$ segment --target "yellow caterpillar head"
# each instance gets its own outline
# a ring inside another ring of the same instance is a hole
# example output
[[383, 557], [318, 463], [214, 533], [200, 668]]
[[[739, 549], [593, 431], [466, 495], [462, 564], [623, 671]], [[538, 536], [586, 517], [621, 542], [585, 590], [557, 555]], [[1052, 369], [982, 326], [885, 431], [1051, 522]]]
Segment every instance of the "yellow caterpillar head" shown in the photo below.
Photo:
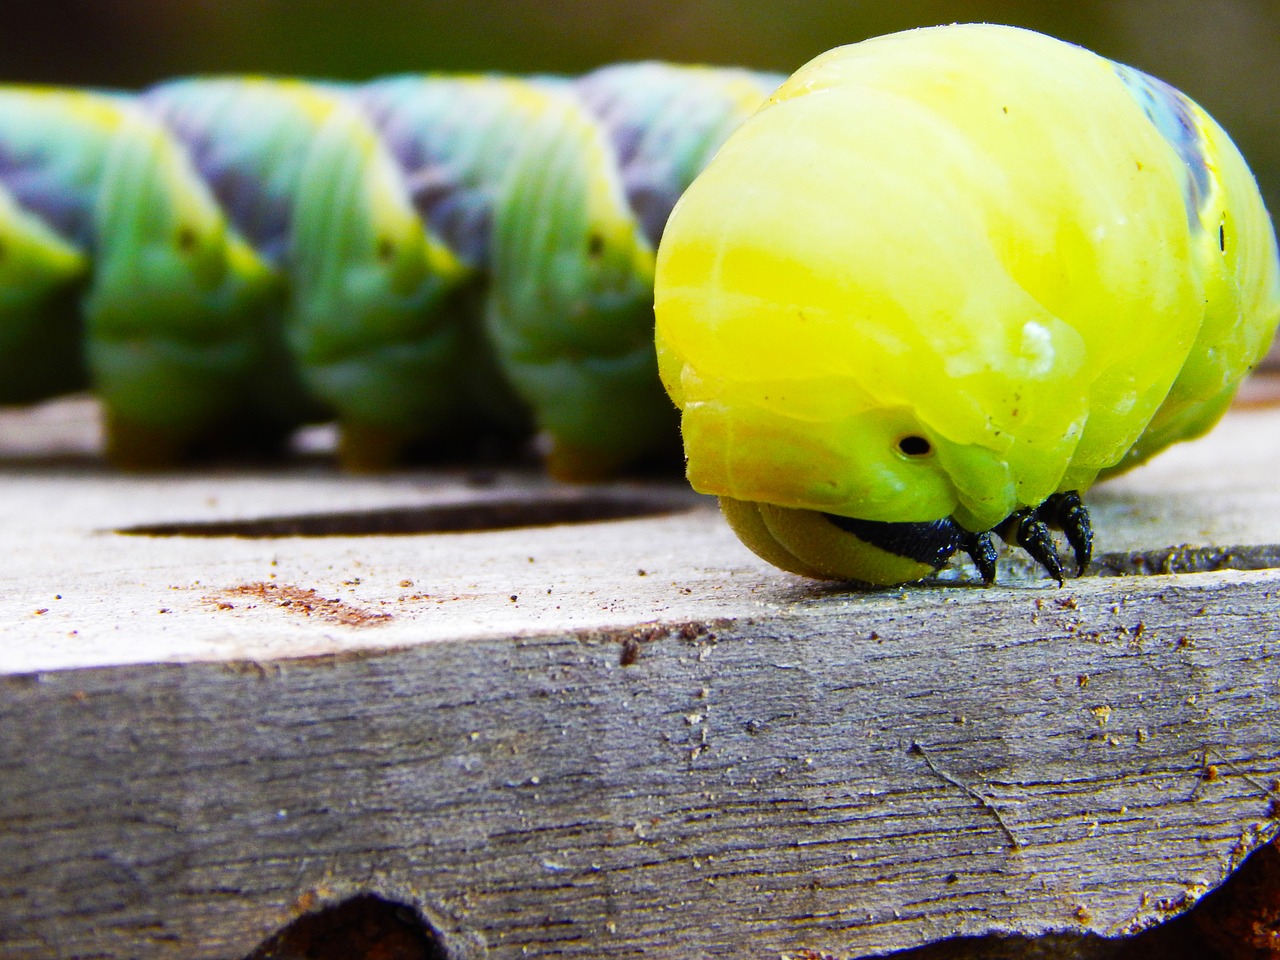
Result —
[[[664, 383], [681, 410], [689, 477], [696, 489], [726, 498], [726, 512], [749, 546], [782, 567], [811, 575], [891, 583], [923, 577], [943, 561], [887, 562], [874, 551], [901, 558], [896, 535], [867, 539], [839, 525], [838, 517], [899, 525], [909, 541], [929, 524], [950, 523], [939, 548], [1033, 514], [1055, 494], [1083, 489], [1134, 446], [1197, 350], [1210, 287], [1247, 326], [1275, 327], [1277, 284], [1206, 285], [1202, 252], [1211, 240], [1186, 212], [1186, 158], [1150, 118], [1111, 62], [1069, 44], [1015, 28], [969, 25], [910, 31], [831, 51], [802, 68], [729, 140], [674, 210], [660, 246], [656, 278], [657, 350]], [[1252, 182], [1209, 192], [1255, 227], [1267, 218]], [[1255, 254], [1259, 275], [1275, 279], [1274, 239]], [[1233, 386], [1256, 356], [1229, 358]], [[1206, 178], [1219, 187], [1217, 171], [1206, 163]]]

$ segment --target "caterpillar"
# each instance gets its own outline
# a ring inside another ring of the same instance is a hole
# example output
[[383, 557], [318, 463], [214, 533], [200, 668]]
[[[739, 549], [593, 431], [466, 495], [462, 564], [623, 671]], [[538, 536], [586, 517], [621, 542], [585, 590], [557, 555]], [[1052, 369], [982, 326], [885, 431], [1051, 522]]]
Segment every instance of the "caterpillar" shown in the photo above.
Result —
[[993, 533], [1022, 547], [1061, 584], [1064, 572], [1050, 528], [1063, 528], [1080, 573], [1091, 558], [1092, 527], [1081, 496], [1094, 482], [1210, 428], [1268, 344], [1280, 315], [1280, 276], [1274, 232], [1250, 173], [1226, 134], [1194, 103], [1160, 81], [1071, 45], [1010, 26], [960, 25], [910, 31], [831, 50], [789, 77], [648, 63], [613, 66], [576, 79], [404, 76], [353, 86], [260, 78], [175, 80], [135, 95], [20, 88], [0, 89], [0, 402], [23, 402], [90, 384], [103, 401], [110, 455], [126, 465], [166, 462], [227, 431], [274, 437], [311, 418], [337, 416], [344, 462], [358, 468], [390, 464], [408, 445], [488, 432], [516, 437], [534, 426], [552, 438], [547, 466], [559, 477], [593, 479], [683, 436], [687, 476], [696, 490], [715, 495], [740, 540], [766, 560], [801, 575], [883, 586], [923, 579], [964, 551], [988, 584], [997, 574]]
[[176, 79], [133, 95], [54, 89], [0, 88], [0, 402], [21, 403], [90, 385], [102, 402], [109, 456], [127, 466], [163, 465], [227, 435], [271, 442], [309, 420], [336, 418], [341, 427], [341, 457], [351, 467], [392, 465], [407, 447], [481, 435], [521, 436], [534, 424], [552, 438], [548, 466], [560, 477], [588, 480], [676, 443], [675, 410], [661, 389], [653, 350], [652, 277], [657, 238], [676, 198], [723, 140], [784, 78], [741, 70], [635, 63], [603, 68], [581, 77], [401, 76], [350, 86], [256, 77]]
[[926, 578], [958, 551], [968, 553], [986, 583], [996, 578], [993, 532], [1023, 548], [1061, 584], [1062, 568], [1050, 528], [1063, 528], [1081, 573], [1091, 556], [1092, 526], [1080, 496], [1098, 478], [1129, 469], [1175, 441], [1202, 434], [1220, 417], [1242, 378], [1266, 351], [1280, 315], [1276, 237], [1255, 183], [1227, 134], [1195, 103], [1160, 81], [1075, 46], [1025, 30], [995, 25], [960, 25], [907, 31], [832, 50], [801, 68], [731, 137], [682, 197], [666, 226], [655, 271], [656, 337], [662, 379], [681, 410], [689, 478], [696, 489], [715, 495], [743, 543], [779, 567], [812, 577], [890, 584]]

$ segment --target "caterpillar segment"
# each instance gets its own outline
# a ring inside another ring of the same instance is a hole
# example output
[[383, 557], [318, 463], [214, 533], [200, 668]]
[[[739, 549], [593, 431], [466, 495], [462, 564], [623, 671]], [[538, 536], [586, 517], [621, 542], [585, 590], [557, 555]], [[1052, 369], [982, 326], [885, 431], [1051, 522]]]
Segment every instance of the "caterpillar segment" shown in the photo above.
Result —
[[494, 219], [499, 190], [513, 168], [512, 160], [528, 130], [537, 121], [544, 96], [525, 80], [494, 75], [453, 76], [436, 74], [391, 77], [361, 86], [353, 92], [404, 172], [414, 208], [466, 268], [467, 278], [450, 310], [461, 335], [465, 360], [454, 379], [454, 421], [466, 434], [495, 436], [500, 440], [527, 435], [533, 422], [530, 405], [514, 390], [485, 327], [485, 317], [492, 292]]
[[[141, 467], [168, 461], [186, 450], [189, 436], [222, 424], [242, 404], [246, 377], [261, 324], [251, 311], [275, 286], [269, 270], [232, 230], [184, 151], [165, 129], [132, 99], [114, 95], [44, 89], [0, 91], [0, 143], [6, 156], [2, 182], [25, 211], [39, 217], [88, 261], [88, 279], [78, 304], [63, 296], [51, 326], [83, 330], [65, 349], [75, 350], [105, 409], [109, 454], [117, 461]], [[45, 393], [57, 393], [56, 380]]]
[[324, 414], [336, 416], [341, 428], [342, 455], [349, 468], [385, 468], [394, 463], [403, 446], [449, 421], [461, 336], [442, 308], [466, 274], [458, 259], [428, 230], [412, 204], [402, 172], [370, 122], [343, 91], [284, 79], [184, 80], [148, 92], [146, 100], [180, 136], [229, 213], [286, 280], [286, 292], [275, 324], [278, 366], [292, 368], [296, 397], [309, 397], [314, 410], [296, 401], [294, 423]]
[[[641, 457], [676, 447], [673, 409], [659, 388], [652, 348], [652, 260], [661, 224], [679, 194], [715, 148], [782, 78], [736, 71], [632, 63], [606, 68], [572, 82], [550, 77], [527, 83], [499, 77], [397, 77], [363, 87], [360, 97], [406, 169], [420, 210], [435, 229], [472, 264], [482, 264], [487, 293], [481, 326], [499, 368], [551, 441], [547, 464], [553, 475], [577, 481], [602, 477]], [[492, 391], [471, 408], [511, 410], [509, 399]], [[677, 127], [694, 149], [669, 150], [658, 167], [655, 146], [682, 146], [670, 128]], [[471, 384], [493, 383], [493, 378], [474, 376]]]
[[87, 256], [38, 217], [22, 208], [9, 191], [0, 187], [0, 403], [16, 404], [35, 401], [51, 394], [81, 390], [89, 384], [81, 352], [80, 316], [77, 306], [84, 292], [90, 270]]
[[784, 75], [727, 68], [679, 67], [658, 63], [646, 62], [611, 65], [589, 73], [573, 81], [574, 91], [600, 123], [612, 145], [628, 206], [635, 212], [645, 237], [656, 249], [674, 204], [727, 138], [785, 79]]
[[510, 174], [500, 187], [493, 225], [491, 294], [485, 325], [516, 390], [531, 400], [553, 443], [547, 456], [549, 470], [558, 477], [591, 479], [596, 469], [611, 473], [631, 449], [646, 449], [675, 430], [675, 417], [658, 384], [651, 351], [653, 250], [627, 206], [607, 139], [569, 90], [547, 82], [537, 120], [519, 146]]

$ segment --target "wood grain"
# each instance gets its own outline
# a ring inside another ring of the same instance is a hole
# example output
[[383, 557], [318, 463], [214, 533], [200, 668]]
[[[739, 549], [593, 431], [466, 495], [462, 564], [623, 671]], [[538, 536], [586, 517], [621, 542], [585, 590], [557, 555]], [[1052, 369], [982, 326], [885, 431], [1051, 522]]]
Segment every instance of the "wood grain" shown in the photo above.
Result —
[[[0, 529], [10, 549], [0, 643], [0, 957], [237, 958], [305, 909], [369, 891], [421, 907], [456, 957], [775, 957], [810, 950], [846, 958], [991, 932], [1127, 934], [1186, 909], [1276, 831], [1280, 785], [1280, 571], [1264, 562], [1280, 537], [1280, 414], [1263, 409], [1237, 412], [1215, 433], [1092, 496], [1104, 553], [1236, 544], [1263, 569], [1078, 579], [1061, 589], [1008, 561], [1000, 587], [970, 586], [965, 567], [930, 585], [864, 594], [775, 573], [740, 551], [706, 504], [648, 519], [476, 534], [252, 539], [124, 536], [108, 532], [130, 524], [405, 506], [495, 493], [440, 474], [356, 481], [315, 472], [136, 478], [18, 463], [7, 466]], [[541, 491], [540, 481], [501, 477], [498, 491]], [[371, 626], [323, 612], [387, 614]]]

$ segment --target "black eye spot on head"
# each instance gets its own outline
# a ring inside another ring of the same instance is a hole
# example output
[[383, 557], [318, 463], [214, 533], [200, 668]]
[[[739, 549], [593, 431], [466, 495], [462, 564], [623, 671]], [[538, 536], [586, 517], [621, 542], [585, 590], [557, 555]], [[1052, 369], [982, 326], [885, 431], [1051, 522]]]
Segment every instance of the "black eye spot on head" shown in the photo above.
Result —
[[588, 240], [587, 254], [590, 258], [595, 259], [599, 257], [603, 254], [605, 246], [605, 241], [603, 236], [598, 233], [592, 233]]
[[922, 457], [930, 453], [932, 449], [928, 440], [915, 434], [900, 439], [897, 445], [900, 452], [909, 457]]
[[1221, 252], [1225, 253], [1225, 224], [1224, 222], [1219, 225], [1219, 244]]
[[176, 243], [179, 250], [185, 253], [193, 251], [197, 245], [197, 236], [195, 230], [189, 226], [183, 226], [179, 228], [176, 237]]
[[384, 262], [390, 262], [393, 258], [395, 254], [395, 246], [392, 240], [385, 237], [380, 237], [377, 243], [376, 252], [378, 259]]

